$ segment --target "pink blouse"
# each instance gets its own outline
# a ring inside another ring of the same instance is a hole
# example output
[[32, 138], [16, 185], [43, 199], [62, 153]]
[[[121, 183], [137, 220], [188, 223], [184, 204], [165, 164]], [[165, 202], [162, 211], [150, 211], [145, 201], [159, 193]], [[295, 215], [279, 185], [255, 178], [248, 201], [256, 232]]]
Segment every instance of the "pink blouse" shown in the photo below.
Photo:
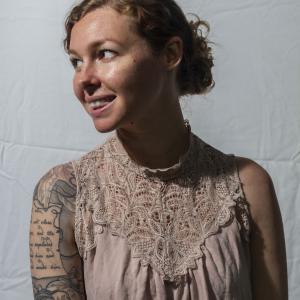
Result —
[[190, 131], [190, 143], [188, 151], [182, 156], [177, 164], [168, 169], [149, 169], [136, 164], [128, 155], [116, 133], [109, 137], [105, 143], [72, 163], [74, 168], [77, 184], [75, 235], [77, 245], [84, 262], [84, 270], [85, 284], [88, 300], [117, 300], [176, 299], [180, 300], [231, 299], [246, 300], [251, 299], [249, 238], [249, 211], [239, 177], [234, 155], [227, 155], [213, 148]]

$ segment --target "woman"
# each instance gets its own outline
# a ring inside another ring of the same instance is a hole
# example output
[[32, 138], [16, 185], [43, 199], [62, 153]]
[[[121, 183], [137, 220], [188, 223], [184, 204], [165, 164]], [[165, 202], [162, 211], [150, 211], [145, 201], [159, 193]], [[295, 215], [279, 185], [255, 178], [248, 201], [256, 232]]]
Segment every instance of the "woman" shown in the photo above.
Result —
[[66, 22], [65, 48], [75, 69], [74, 92], [100, 132], [115, 131], [106, 142], [77, 160], [53, 168], [41, 178], [35, 189], [32, 213], [30, 240], [31, 266], [35, 299], [268, 299], [287, 299], [287, 276], [283, 227], [276, 197], [270, 177], [264, 169], [249, 159], [227, 155], [213, 148], [191, 132], [188, 122], [184, 120], [179, 102], [180, 95], [205, 93], [213, 86], [211, 50], [198, 28], [206, 24], [201, 21], [188, 23], [181, 10], [173, 0], [121, 0], [85, 0], [73, 8]]

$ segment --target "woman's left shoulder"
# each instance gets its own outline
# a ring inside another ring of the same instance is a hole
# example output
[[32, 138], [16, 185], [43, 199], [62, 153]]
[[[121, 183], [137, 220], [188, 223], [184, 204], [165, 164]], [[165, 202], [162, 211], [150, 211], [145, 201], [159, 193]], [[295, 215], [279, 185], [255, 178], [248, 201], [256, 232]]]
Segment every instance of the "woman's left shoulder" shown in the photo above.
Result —
[[249, 204], [251, 214], [254, 221], [263, 219], [270, 213], [272, 216], [278, 209], [278, 203], [272, 179], [268, 172], [260, 165], [254, 161], [248, 158], [236, 156], [236, 162], [240, 179], [246, 199]]
[[248, 186], [249, 186], [255, 185], [253, 186], [261, 185], [270, 185], [272, 182], [271, 176], [269, 174], [263, 167], [253, 160], [250, 159], [245, 157], [235, 156], [239, 173], [239, 174], [241, 181]]
[[242, 187], [244, 192], [245, 198], [248, 203], [251, 217], [251, 232], [250, 243], [252, 266], [252, 287], [253, 299], [288, 299], [286, 257], [284, 232], [282, 219], [280, 209], [271, 177], [265, 169], [257, 163], [247, 158], [241, 157], [236, 157], [236, 162]]

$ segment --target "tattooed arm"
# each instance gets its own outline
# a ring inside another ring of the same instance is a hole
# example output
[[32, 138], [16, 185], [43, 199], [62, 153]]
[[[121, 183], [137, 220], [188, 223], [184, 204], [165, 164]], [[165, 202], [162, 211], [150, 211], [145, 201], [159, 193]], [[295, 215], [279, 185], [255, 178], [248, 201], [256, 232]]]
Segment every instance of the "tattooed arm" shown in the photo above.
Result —
[[34, 299], [39, 300], [86, 300], [84, 287], [82, 263], [74, 238], [74, 226], [75, 206], [76, 186], [74, 172], [71, 164], [69, 163], [52, 168], [39, 182], [34, 191], [30, 231], [30, 257]]

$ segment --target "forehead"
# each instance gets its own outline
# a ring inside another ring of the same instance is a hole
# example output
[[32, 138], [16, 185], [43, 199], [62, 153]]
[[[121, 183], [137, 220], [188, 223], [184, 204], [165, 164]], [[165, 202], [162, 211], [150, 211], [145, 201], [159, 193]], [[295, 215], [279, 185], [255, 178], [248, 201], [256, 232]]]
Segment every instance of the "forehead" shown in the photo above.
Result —
[[135, 29], [134, 23], [132, 18], [126, 15], [118, 13], [117, 11], [107, 6], [100, 8], [98, 8], [90, 12], [75, 24], [71, 31], [70, 48], [75, 48], [79, 46], [84, 40], [84, 43], [94, 42], [96, 40], [114, 40], [121, 43], [128, 42], [138, 39]]

